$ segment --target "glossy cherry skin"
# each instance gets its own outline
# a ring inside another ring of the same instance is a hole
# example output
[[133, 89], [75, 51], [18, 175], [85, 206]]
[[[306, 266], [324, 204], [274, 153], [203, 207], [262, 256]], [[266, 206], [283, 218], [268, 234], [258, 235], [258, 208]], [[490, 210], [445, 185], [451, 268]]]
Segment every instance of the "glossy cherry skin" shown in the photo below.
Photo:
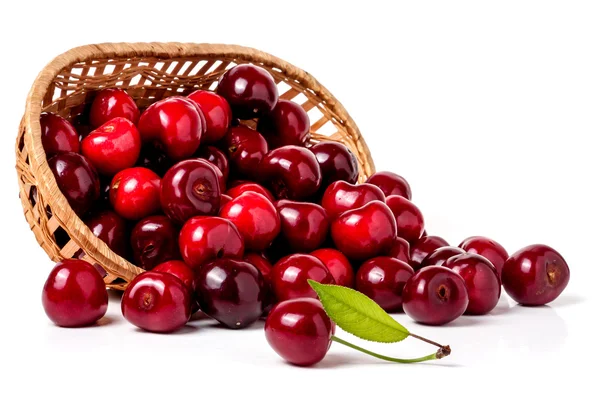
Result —
[[385, 202], [392, 211], [396, 219], [397, 227], [397, 235], [405, 239], [410, 243], [413, 243], [421, 237], [424, 230], [424, 218], [421, 212], [416, 205], [409, 200], [401, 196], [395, 195], [391, 195], [386, 198]]
[[56, 154], [66, 152], [73, 152], [78, 153], [80, 149], [79, 135], [71, 123], [57, 114], [49, 113], [42, 113], [40, 117], [41, 135], [42, 144], [48, 158]]
[[310, 253], [310, 255], [314, 256], [320, 260], [324, 264], [331, 274], [334, 279], [336, 285], [344, 286], [352, 288], [354, 287], [355, 275], [354, 271], [350, 262], [344, 254], [337, 250], [332, 248], [321, 248]]
[[411, 260], [410, 265], [416, 270], [420, 269], [423, 261], [427, 256], [435, 250], [441, 247], [449, 246], [448, 242], [442, 238], [438, 236], [423, 236], [412, 244], [411, 245]]
[[77, 215], [81, 216], [90, 210], [100, 195], [100, 183], [97, 171], [84, 157], [76, 153], [70, 152], [57, 154], [48, 160], [48, 165], [54, 176], [58, 187], [67, 200], [72, 209]]
[[266, 285], [270, 287], [271, 280], [270, 275], [273, 267], [269, 260], [261, 254], [257, 253], [245, 253], [243, 260], [248, 263], [249, 263], [258, 269], [262, 275]]
[[221, 185], [216, 167], [205, 159], [190, 159], [179, 162], [169, 169], [161, 181], [160, 194], [160, 201], [163, 212], [180, 226], [193, 216], [202, 215], [214, 215], [218, 213], [220, 205]]
[[233, 116], [245, 120], [265, 116], [273, 110], [278, 100], [278, 90], [275, 82], [272, 76], [263, 68], [249, 64], [241, 64], [232, 68], [222, 75], [217, 86], [216, 93], [225, 98], [231, 107]]
[[265, 324], [265, 333], [268, 343], [283, 359], [292, 364], [302, 366], [309, 366], [317, 363], [324, 358], [330, 347], [332, 337], [335, 331], [335, 326], [325, 312], [321, 303], [317, 299], [300, 298], [284, 301], [274, 306], [267, 318]]
[[344, 212], [334, 219], [331, 225], [331, 235], [337, 249], [339, 250], [351, 260], [365, 260], [382, 254], [386, 254], [390, 249], [396, 236], [396, 224], [394, 216], [390, 209], [383, 202], [377, 201], [373, 201], [359, 208]]
[[125, 220], [114, 212], [109, 210], [105, 210], [93, 214], [84, 220], [85, 223], [94, 235], [107, 244], [109, 248], [117, 254], [123, 257], [126, 257], [128, 253], [128, 230]]
[[312, 288], [307, 281], [309, 279], [325, 284], [334, 284], [335, 282], [333, 277], [324, 264], [315, 256], [304, 254], [292, 254], [281, 259], [274, 265], [271, 274], [271, 282], [277, 301], [282, 301], [290, 299], [304, 297], [317, 298], [317, 294]]
[[141, 147], [140, 155], [136, 163], [136, 166], [144, 167], [151, 170], [161, 177], [175, 164], [165, 153], [153, 144], [149, 143]]
[[141, 167], [133, 167], [121, 171], [114, 176], [111, 182], [111, 186], [109, 196], [112, 207], [121, 217], [131, 220], [137, 220], [156, 213], [161, 209], [160, 198], [160, 177], [151, 170]]
[[540, 306], [554, 301], [565, 289], [570, 279], [570, 270], [564, 258], [555, 250], [548, 246], [540, 244], [534, 244], [521, 249], [507, 259], [502, 270], [502, 281], [505, 291], [512, 299], [525, 306]]
[[267, 115], [261, 118], [256, 129], [263, 134], [272, 149], [288, 145], [305, 146], [310, 138], [310, 121], [306, 112], [301, 105], [288, 100], [279, 99], [273, 110]]
[[242, 194], [248, 192], [254, 192], [262, 195], [269, 199], [271, 202], [275, 202], [275, 199], [270, 191], [263, 186], [259, 184], [251, 182], [246, 182], [234, 186], [227, 190], [226, 194], [233, 198], [237, 198]]
[[481, 255], [489, 260], [494, 266], [501, 277], [502, 271], [505, 262], [509, 257], [508, 253], [502, 245], [495, 241], [486, 237], [480, 236], [473, 236], [466, 239], [458, 245], [468, 253], [472, 253]]
[[214, 259], [224, 257], [237, 259], [241, 259], [244, 253], [244, 243], [241, 234], [233, 223], [227, 219], [216, 217], [208, 217], [198, 216], [190, 219], [183, 226], [179, 235], [179, 246], [184, 262], [197, 271], [203, 264]]
[[497, 304], [499, 300], [501, 292], [501, 285], [500, 278], [497, 271], [491, 262], [482, 256], [475, 254], [468, 253], [454, 256], [446, 261], [445, 266], [457, 273], [464, 279], [467, 289], [469, 301], [465, 313], [473, 315], [483, 315], [489, 313]]
[[305, 148], [297, 146], [285, 146], [270, 151], [263, 159], [261, 165], [261, 174], [264, 181], [270, 183], [273, 193], [280, 199], [300, 200], [308, 198], [317, 192], [321, 184], [322, 179], [319, 165], [314, 154], [309, 150]]
[[414, 274], [414, 270], [406, 263], [391, 257], [383, 256], [378, 256], [363, 263], [358, 270], [356, 274], [356, 289], [375, 301], [381, 307], [388, 312], [396, 312], [402, 310], [402, 294], [405, 284]]
[[203, 265], [196, 275], [196, 295], [201, 310], [208, 315], [230, 329], [238, 329], [247, 327], [256, 321], [261, 317], [266, 301], [266, 288], [262, 275], [257, 268], [247, 262], [225, 258], [221, 258]]
[[352, 153], [348, 147], [340, 143], [331, 141], [326, 141], [315, 144], [310, 149], [315, 155], [320, 166], [323, 181], [322, 186], [325, 187], [336, 181], [345, 181], [351, 184], [355, 184], [358, 179], [359, 170], [356, 156]]
[[167, 333], [177, 331], [187, 323], [191, 316], [191, 299], [189, 291], [180, 279], [168, 273], [151, 271], [140, 274], [130, 282], [122, 297], [121, 304], [122, 313], [125, 319], [132, 324], [144, 330], [159, 333]]
[[417, 322], [430, 325], [444, 325], [463, 315], [467, 308], [469, 301], [467, 287], [462, 277], [455, 272], [447, 268], [439, 266], [429, 266], [422, 269], [410, 278], [404, 287], [402, 297], [404, 312]]
[[295, 252], [309, 252], [315, 250], [322, 245], [326, 238], [329, 230], [329, 220], [326, 211], [320, 206], [316, 204], [286, 200], [279, 200], [275, 205], [281, 221], [281, 235], [287, 243], [290, 249]]
[[206, 129], [206, 123], [204, 116], [195, 102], [186, 98], [178, 96], [173, 96], [154, 103], [143, 112], [139, 121], [138, 128], [143, 142], [157, 143], [172, 160], [177, 161], [191, 157], [199, 147], [202, 136]]
[[229, 173], [229, 162], [226, 155], [220, 150], [216, 147], [212, 146], [204, 146], [206, 147], [201, 147], [197, 154], [201, 158], [205, 159], [217, 167], [221, 172], [225, 181], [229, 180], [228, 179]]
[[432, 266], [446, 266], [446, 261], [452, 257], [466, 253], [464, 250], [458, 247], [450, 246], [444, 246], [436, 249], [426, 256], [421, 263], [419, 269], [423, 267]]
[[139, 221], [134, 227], [131, 234], [131, 247], [133, 251], [133, 260], [137, 266], [146, 270], [151, 270], [157, 265], [166, 261], [180, 259], [178, 244], [178, 229], [168, 217], [161, 215], [153, 215], [145, 218]]
[[219, 212], [219, 216], [232, 221], [239, 231], [244, 239], [246, 249], [260, 251], [268, 247], [280, 232], [281, 226], [280, 219], [277, 211], [273, 204], [264, 196], [254, 192], [247, 192], [233, 199], [224, 206]]
[[178, 260], [169, 260], [171, 261], [166, 261], [159, 264], [153, 268], [152, 272], [159, 272], [171, 274], [181, 280], [185, 286], [189, 290], [189, 294], [193, 296], [195, 289], [195, 276], [193, 270], [186, 264], [182, 261]]
[[196, 102], [203, 114], [206, 120], [206, 130], [202, 138], [202, 143], [215, 143], [222, 139], [228, 131], [231, 124], [232, 114], [231, 109], [227, 101], [222, 97], [211, 91], [198, 90], [188, 95], [188, 98]]
[[258, 171], [261, 161], [268, 151], [268, 143], [260, 133], [244, 125], [231, 128], [224, 139], [224, 141], [232, 170], [241, 175], [255, 177]]
[[232, 197], [225, 194], [221, 194], [220, 199], [220, 203], [219, 212], [221, 211], [224, 206], [232, 200]]
[[42, 304], [47, 315], [54, 324], [64, 327], [78, 327], [91, 325], [104, 316], [108, 306], [108, 296], [104, 281], [96, 269], [89, 263], [83, 260], [67, 259], [57, 263], [46, 280], [42, 293]]
[[114, 118], [93, 131], [82, 140], [81, 145], [82, 154], [91, 162], [100, 174], [111, 176], [124, 169], [132, 167], [136, 164], [141, 150], [141, 140], [138, 130], [132, 122], [124, 118]]
[[410, 264], [410, 244], [404, 239], [400, 237], [396, 237], [390, 249], [387, 254], [387, 255], [391, 257]]
[[351, 184], [345, 181], [336, 181], [328, 186], [323, 195], [320, 203], [330, 216], [334, 217], [343, 212], [361, 207], [372, 201], [380, 201], [385, 202], [385, 196], [381, 190], [375, 186], [368, 184]]
[[375, 173], [368, 178], [367, 182], [380, 188], [386, 196], [399, 195], [411, 201], [412, 196], [412, 192], [409, 184], [404, 178], [397, 174], [387, 171], [381, 171]]
[[121, 89], [113, 88], [107, 88], [98, 92], [95, 96], [90, 109], [89, 118], [91, 125], [96, 128], [104, 124], [114, 118], [125, 118], [137, 125], [140, 115], [139, 110], [134, 100], [128, 93]]

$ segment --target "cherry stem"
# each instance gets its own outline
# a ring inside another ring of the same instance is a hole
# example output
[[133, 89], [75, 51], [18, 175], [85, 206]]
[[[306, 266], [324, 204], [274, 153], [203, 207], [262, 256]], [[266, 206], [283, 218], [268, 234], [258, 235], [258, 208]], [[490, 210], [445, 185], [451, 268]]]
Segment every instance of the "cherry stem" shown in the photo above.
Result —
[[404, 359], [394, 358], [375, 353], [355, 345], [344, 340], [336, 336], [332, 336], [332, 341], [336, 342], [369, 355], [379, 359], [396, 363], [408, 364], [409, 363], [416, 363], [431, 360], [440, 359], [450, 354], [450, 348], [446, 346], [441, 347], [437, 352], [423, 357], [411, 359]]
[[427, 343], [433, 345], [437, 347], [442, 348], [448, 347], [449, 346], [444, 346], [438, 343], [420, 336], [412, 333], [409, 333], [409, 336], [418, 339]]

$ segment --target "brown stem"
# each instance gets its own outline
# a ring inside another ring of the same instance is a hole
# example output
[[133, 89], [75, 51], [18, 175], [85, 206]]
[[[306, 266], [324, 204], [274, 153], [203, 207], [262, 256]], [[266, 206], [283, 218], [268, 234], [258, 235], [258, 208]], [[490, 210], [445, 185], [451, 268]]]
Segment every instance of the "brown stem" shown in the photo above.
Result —
[[442, 345], [438, 343], [415, 334], [411, 333], [409, 333], [409, 336], [411, 336], [415, 338], [430, 344], [440, 348], [445, 348], [447, 347], [449, 350], [449, 346], [445, 346]]

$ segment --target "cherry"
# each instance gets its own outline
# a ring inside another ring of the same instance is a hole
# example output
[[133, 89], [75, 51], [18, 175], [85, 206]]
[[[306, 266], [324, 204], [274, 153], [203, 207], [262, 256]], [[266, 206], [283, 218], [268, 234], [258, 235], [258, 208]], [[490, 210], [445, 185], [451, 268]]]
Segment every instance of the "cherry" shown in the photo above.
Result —
[[394, 216], [390, 209], [383, 202], [377, 201], [373, 201], [359, 208], [347, 211], [339, 215], [331, 224], [331, 235], [336, 247], [349, 258], [355, 260], [365, 260], [387, 252], [389, 251], [396, 236], [396, 224]]
[[111, 176], [124, 169], [133, 167], [138, 159], [141, 148], [141, 140], [138, 130], [132, 122], [124, 118], [114, 118], [102, 125], [85, 137], [81, 143], [81, 149], [82, 153], [94, 166], [100, 174]]
[[322, 186], [327, 187], [332, 183], [339, 180], [354, 184], [357, 182], [359, 173], [358, 162], [356, 157], [348, 147], [340, 143], [331, 141], [326, 141], [315, 144], [310, 149], [315, 155], [320, 166], [323, 181]]
[[270, 276], [272, 268], [272, 265], [267, 258], [262, 255], [258, 253], [245, 253], [243, 260], [248, 263], [252, 265], [258, 269], [262, 275], [265, 282], [267, 286], [270, 286], [271, 280]]
[[119, 172], [112, 178], [109, 196], [111, 204], [115, 211], [121, 216], [127, 219], [133, 220], [137, 220], [158, 212], [161, 208], [160, 201], [160, 177], [151, 170], [141, 167], [132, 167]]
[[267, 140], [270, 148], [275, 148], [290, 145], [305, 146], [310, 138], [310, 121], [306, 112], [301, 105], [288, 100], [280, 99], [273, 110], [267, 115], [261, 118], [256, 129], [263, 134]]
[[48, 160], [48, 165], [54, 176], [58, 187], [67, 200], [74, 212], [79, 216], [85, 214], [94, 204], [100, 195], [100, 184], [97, 172], [87, 159], [79, 154], [71, 152], [57, 154]]
[[202, 138], [203, 143], [213, 143], [217, 142], [223, 138], [227, 132], [231, 124], [232, 114], [231, 109], [227, 101], [222, 97], [210, 91], [198, 90], [188, 95], [188, 98], [192, 100], [198, 105], [206, 120], [206, 130]]
[[525, 306], [538, 306], [552, 302], [561, 294], [566, 287], [570, 279], [570, 270], [564, 258], [555, 250], [548, 246], [540, 244], [534, 244], [521, 249], [506, 260], [502, 270], [502, 282], [506, 292], [512, 299]]
[[410, 244], [404, 239], [400, 237], [396, 237], [387, 255], [391, 257], [410, 264]]
[[228, 195], [224, 194], [221, 194], [220, 199], [219, 212], [221, 211], [224, 206], [232, 200], [232, 197]]
[[260, 133], [243, 125], [231, 128], [223, 140], [225, 144], [231, 165], [232, 170], [239, 174], [255, 177], [261, 161], [268, 151], [268, 143]]
[[169, 158], [177, 161], [191, 157], [199, 147], [202, 136], [206, 129], [206, 122], [204, 116], [195, 102], [184, 97], [172, 96], [152, 104], [141, 115], [138, 127], [143, 142], [151, 142], [159, 144]]
[[269, 344], [284, 360], [295, 365], [306, 366], [316, 364], [324, 358], [331, 345], [333, 335], [335, 330], [335, 326], [326, 313], [321, 303], [317, 299], [300, 298], [281, 302], [273, 307], [265, 322], [265, 334]]
[[376, 172], [367, 179], [367, 183], [373, 184], [381, 189], [386, 196], [399, 195], [411, 201], [412, 196], [411, 189], [407, 181], [399, 175], [392, 172], [384, 171]]
[[233, 223], [227, 219], [216, 217], [208, 217], [198, 216], [190, 219], [183, 226], [179, 235], [179, 246], [183, 259], [187, 265], [196, 270], [200, 268], [203, 264], [216, 258], [226, 257], [240, 259], [244, 253], [244, 243], [241, 234]]
[[450, 246], [444, 246], [436, 249], [426, 256], [421, 263], [418, 269], [428, 266], [435, 266], [433, 265], [442, 266], [446, 266], [446, 262], [449, 258], [467, 253], [462, 249], [458, 247]]
[[247, 192], [225, 204], [219, 213], [220, 217], [225, 218], [233, 222], [238, 229], [244, 239], [246, 249], [251, 250], [262, 250], [268, 247], [280, 232], [281, 225], [279, 216], [276, 209], [272, 203], [264, 196], [254, 192]]
[[454, 320], [463, 314], [467, 308], [469, 301], [467, 287], [462, 277], [455, 272], [447, 268], [439, 266], [430, 266], [421, 269], [409, 279], [404, 287], [402, 296], [403, 308], [406, 314], [418, 322], [430, 325], [444, 325]]
[[424, 218], [420, 210], [409, 200], [401, 196], [396, 195], [392, 195], [387, 197], [385, 201], [386, 203], [393, 213], [396, 219], [397, 229], [397, 235], [405, 239], [410, 243], [414, 242], [420, 238], [424, 230]]
[[216, 92], [221, 96], [225, 98], [230, 105], [234, 116], [241, 119], [251, 119], [266, 115], [274, 109], [278, 99], [278, 90], [275, 82], [271, 74], [261, 67], [249, 64], [242, 64], [233, 67], [220, 77]]
[[343, 181], [336, 181], [327, 187], [321, 200], [321, 204], [330, 216], [334, 217], [343, 212], [361, 207], [374, 200], [385, 201], [385, 196], [381, 190], [374, 185], [366, 184], [360, 184], [356, 185]]
[[169, 273], [157, 272], [146, 272], [139, 275], [130, 282], [122, 297], [121, 304], [122, 313], [125, 319], [132, 324], [144, 330], [159, 333], [169, 333], [180, 329], [186, 324], [191, 316], [191, 300], [189, 291], [181, 280]]
[[68, 152], [73, 152], [78, 153], [80, 149], [79, 135], [71, 123], [57, 114], [49, 113], [42, 113], [40, 117], [41, 135], [42, 145], [46, 153], [47, 158], [59, 153]]
[[499, 275], [492, 263], [482, 256], [475, 254], [467, 253], [453, 256], [446, 261], [445, 266], [457, 273], [464, 279], [467, 289], [469, 302], [465, 314], [482, 315], [489, 313], [497, 304], [501, 293], [501, 284]]
[[196, 293], [200, 309], [205, 313], [227, 327], [233, 329], [245, 328], [261, 318], [266, 301], [266, 287], [262, 276], [256, 267], [246, 262], [225, 258], [221, 258], [205, 264], [198, 272], [196, 280]]
[[423, 236], [411, 245], [411, 260], [410, 264], [416, 271], [420, 268], [424, 259], [431, 253], [435, 250], [441, 247], [449, 246], [448, 242], [442, 238], [438, 236]]
[[473, 236], [464, 240], [458, 245], [468, 253], [472, 253], [481, 255], [489, 260], [494, 266], [501, 277], [503, 267], [505, 262], [509, 256], [504, 247], [494, 240], [481, 236]]
[[242, 194], [248, 192], [254, 192], [260, 194], [264, 196], [272, 202], [276, 202], [274, 198], [270, 191], [263, 186], [259, 184], [252, 182], [244, 182], [231, 187], [226, 193], [228, 195], [232, 198], [237, 198]]
[[270, 183], [273, 191], [278, 198], [297, 200], [308, 198], [317, 192], [320, 186], [322, 178], [319, 165], [314, 154], [309, 150], [305, 148], [297, 146], [285, 146], [270, 151], [263, 159], [261, 165], [261, 174], [263, 180]]
[[317, 298], [317, 294], [309, 284], [307, 280], [311, 279], [320, 283], [329, 284], [335, 284], [334, 279], [324, 264], [315, 256], [304, 254], [292, 254], [281, 259], [275, 264], [271, 272], [271, 280], [274, 293], [278, 301], [282, 301], [290, 299], [304, 297]]
[[137, 266], [146, 270], [151, 270], [157, 265], [166, 261], [180, 259], [178, 244], [177, 240], [178, 236], [178, 232], [172, 221], [168, 217], [161, 215], [153, 215], [145, 218], [139, 221], [134, 227], [131, 234], [131, 245], [133, 252], [133, 260]]
[[178, 260], [169, 260], [161, 263], [154, 267], [152, 271], [170, 274], [176, 277], [181, 280], [184, 285], [188, 290], [191, 296], [193, 296], [195, 289], [195, 278], [193, 270], [186, 264], [182, 261]]
[[326, 211], [320, 206], [316, 204], [292, 201], [288, 200], [279, 200], [275, 205], [281, 221], [281, 234], [291, 250], [295, 252], [309, 252], [314, 250], [321, 246], [327, 237], [329, 229], [329, 221]]
[[108, 296], [104, 282], [96, 269], [89, 263], [83, 260], [67, 259], [56, 264], [45, 283], [42, 294], [42, 303], [45, 311], [50, 320], [58, 326], [67, 327], [78, 327], [91, 325], [104, 316], [108, 306]]
[[358, 270], [356, 274], [356, 289], [375, 301], [381, 307], [388, 312], [402, 311], [402, 294], [405, 284], [414, 274], [414, 270], [406, 263], [391, 257], [383, 256], [378, 256], [363, 263]]
[[201, 147], [198, 153], [198, 157], [205, 159], [210, 162], [218, 168], [221, 172], [225, 181], [227, 181], [229, 174], [229, 162], [225, 154], [220, 150], [216, 147], [212, 146], [204, 146], [206, 147]]
[[182, 224], [193, 216], [202, 215], [215, 215], [219, 210], [220, 205], [221, 185], [220, 178], [216, 167], [205, 159], [190, 159], [179, 162], [169, 169], [161, 181], [160, 190], [160, 203], [165, 214], [178, 224]]
[[350, 262], [340, 251], [330, 248], [321, 248], [310, 253], [310, 255], [314, 256], [320, 260], [324, 264], [331, 274], [334, 279], [336, 285], [345, 286], [350, 288], [354, 287], [354, 271]]
[[106, 243], [109, 248], [121, 257], [126, 257], [128, 253], [127, 239], [128, 235], [127, 228], [125, 220], [112, 211], [106, 210], [95, 213], [83, 221], [95, 236]]
[[141, 147], [140, 155], [136, 163], [136, 166], [144, 167], [153, 171], [161, 177], [165, 174], [170, 167], [174, 165], [174, 162], [162, 151], [158, 147], [153, 144], [146, 144]]
[[108, 88], [100, 91], [96, 94], [91, 106], [89, 116], [90, 122], [93, 127], [97, 128], [114, 118], [118, 117], [127, 119], [136, 125], [141, 114], [134, 100], [128, 93], [121, 89], [113, 88]]

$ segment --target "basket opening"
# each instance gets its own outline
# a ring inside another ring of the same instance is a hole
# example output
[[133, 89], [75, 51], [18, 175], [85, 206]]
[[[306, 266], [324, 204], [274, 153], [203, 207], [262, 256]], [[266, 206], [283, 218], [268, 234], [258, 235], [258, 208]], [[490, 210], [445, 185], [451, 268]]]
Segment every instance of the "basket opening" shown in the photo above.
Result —
[[60, 226], [58, 226], [53, 234], [55, 239], [55, 241], [58, 247], [62, 249], [71, 239], [70, 237], [64, 229]]

